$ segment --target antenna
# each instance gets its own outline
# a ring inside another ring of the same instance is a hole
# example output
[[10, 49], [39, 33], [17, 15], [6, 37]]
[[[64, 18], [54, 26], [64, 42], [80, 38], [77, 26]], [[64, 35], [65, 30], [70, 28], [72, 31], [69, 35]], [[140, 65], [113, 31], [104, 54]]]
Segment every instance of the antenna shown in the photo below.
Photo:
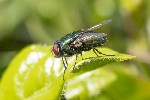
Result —
[[91, 31], [97, 29], [103, 25], [104, 25], [112, 21], [112, 19], [108, 19], [110, 20], [106, 20], [90, 28], [86, 29], [86, 31]]

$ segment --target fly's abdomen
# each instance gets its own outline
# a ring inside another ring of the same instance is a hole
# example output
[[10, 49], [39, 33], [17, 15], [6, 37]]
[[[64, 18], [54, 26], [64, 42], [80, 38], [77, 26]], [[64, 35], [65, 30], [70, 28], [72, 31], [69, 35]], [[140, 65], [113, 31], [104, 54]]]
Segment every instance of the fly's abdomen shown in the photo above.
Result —
[[105, 33], [99, 33], [91, 32], [87, 32], [85, 33], [81, 36], [76, 39], [73, 43], [72, 45], [77, 48], [84, 50], [89, 50], [93, 48], [93, 47], [97, 47], [102, 46], [106, 43], [107, 40], [106, 35]]
[[90, 40], [92, 41], [85, 42], [81, 45], [83, 45], [83, 50], [86, 51], [87, 51], [91, 49], [96, 47], [100, 47], [104, 45], [106, 43], [107, 39], [106, 37], [102, 37], [102, 38], [97, 39], [99, 40]]

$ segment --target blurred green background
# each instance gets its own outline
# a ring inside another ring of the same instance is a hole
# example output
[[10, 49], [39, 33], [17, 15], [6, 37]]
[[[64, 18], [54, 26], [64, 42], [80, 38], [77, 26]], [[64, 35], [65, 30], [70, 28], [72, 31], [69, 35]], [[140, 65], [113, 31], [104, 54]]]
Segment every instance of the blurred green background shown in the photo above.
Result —
[[[1, 0], [0, 3], [0, 77], [14, 56], [23, 48], [28, 45], [35, 43], [42, 44], [52, 44], [63, 36], [76, 30], [88, 28], [100, 22], [108, 19], [112, 19], [112, 22], [96, 30], [98, 32], [103, 32], [108, 33], [108, 41], [106, 46], [115, 50], [121, 52], [133, 55], [137, 57], [128, 67], [132, 69], [131, 73], [133, 72], [137, 74], [137, 76], [141, 77], [147, 80], [150, 80], [150, 0], [10, 0]], [[119, 66], [125, 66], [120, 64]]]

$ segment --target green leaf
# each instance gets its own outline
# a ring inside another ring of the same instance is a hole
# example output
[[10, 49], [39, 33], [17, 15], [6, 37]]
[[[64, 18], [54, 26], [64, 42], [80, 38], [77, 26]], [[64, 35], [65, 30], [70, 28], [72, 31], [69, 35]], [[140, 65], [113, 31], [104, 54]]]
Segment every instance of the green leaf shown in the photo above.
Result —
[[[10, 98], [15, 100], [26, 99], [35, 100], [39, 100], [43, 99], [52, 100], [59, 99], [66, 81], [73, 81], [75, 76], [81, 77], [83, 75], [92, 75], [91, 80], [96, 80], [99, 76], [99, 74], [95, 74], [93, 70], [98, 69], [97, 71], [99, 71], [98, 67], [99, 68], [108, 64], [118, 62], [135, 58], [134, 56], [126, 55], [127, 54], [122, 54], [107, 48], [98, 48], [99, 51], [105, 54], [110, 55], [115, 55], [113, 56], [109, 56], [99, 55], [98, 57], [94, 54], [92, 50], [91, 51], [83, 52], [83, 56], [79, 56], [76, 62], [77, 63], [74, 70], [72, 70], [73, 66], [74, 66], [76, 57], [75, 56], [69, 57], [67, 58], [68, 64], [68, 65], [65, 76], [65, 80], [63, 80], [64, 68], [64, 66], [60, 58], [54, 58], [54, 55], [51, 53], [52, 47], [50, 46], [32, 45], [28, 47], [27, 47], [20, 52], [12, 61], [8, 67], [2, 78], [0, 85], [0, 100], [10, 100]], [[103, 72], [108, 76], [105, 80], [107, 83], [96, 89], [97, 91], [100, 89], [105, 88], [105, 86], [113, 82], [115, 78], [114, 74], [110, 72], [111, 73]], [[110, 76], [114, 76], [114, 78], [109, 78]], [[71, 91], [72, 87], [68, 90]], [[84, 93], [85, 95], [86, 93], [86, 89]], [[78, 85], [80, 84], [75, 84]]]
[[[79, 99], [82, 100], [150, 100], [150, 94], [149, 96], [150, 86], [150, 81], [142, 78], [143, 77], [138, 77], [129, 72], [131, 69], [126, 69], [127, 66], [120, 68], [116, 67], [116, 69], [112, 68], [109, 67], [111, 66], [107, 66], [96, 70], [94, 71], [83, 74], [73, 79], [69, 80], [67, 85], [66, 92], [66, 98], [69, 100]], [[114, 67], [116, 66], [112, 66], [110, 67]], [[127, 70], [128, 72], [126, 72]]]
[[59, 64], [55, 62], [57, 61], [60, 62], [60, 60], [58, 59], [54, 59], [54, 58], [51, 54], [51, 46], [44, 46], [36, 45], [32, 45], [24, 49], [13, 59], [8, 68], [4, 74], [0, 85], [0, 99], [3, 100], [10, 100], [10, 98], [14, 100], [26, 99], [37, 100], [41, 100], [41, 98], [45, 98], [53, 100], [54, 99], [58, 99], [61, 92], [63, 88], [64, 80], [63, 82], [62, 76], [59, 75], [63, 70], [61, 66], [58, 71], [58, 69], [55, 69], [56, 64]]
[[[126, 60], [129, 60], [135, 58], [135, 56], [133, 56], [117, 52], [108, 48], [98, 48], [98, 50], [102, 53], [104, 53], [102, 54], [101, 53], [98, 57], [96, 55], [92, 50], [87, 52], [84, 52], [82, 55], [82, 57], [78, 57], [76, 67], [75, 65], [74, 70], [71, 70], [71, 72], [69, 72], [68, 78], [71, 77], [73, 77], [84, 73], [87, 72], [91, 71], [104, 66], [109, 64], [118, 62]], [[70, 73], [73, 73], [73, 74], [70, 75]], [[102, 55], [104, 54], [107, 54], [105, 55]], [[106, 55], [107, 55], [109, 55], [107, 56]], [[82, 60], [83, 59], [85, 60]]]

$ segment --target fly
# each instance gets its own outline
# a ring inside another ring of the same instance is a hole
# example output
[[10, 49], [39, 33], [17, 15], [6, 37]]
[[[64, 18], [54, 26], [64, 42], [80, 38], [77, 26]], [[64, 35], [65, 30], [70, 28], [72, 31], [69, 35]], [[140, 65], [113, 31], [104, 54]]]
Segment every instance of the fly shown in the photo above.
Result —
[[[102, 33], [93, 32], [93, 30], [94, 30], [112, 21], [111, 20], [111, 19], [108, 20], [106, 20], [94, 26], [87, 29], [84, 29], [72, 32], [73, 33], [68, 34], [60, 39], [61, 40], [57, 40], [54, 44], [52, 50], [54, 54], [54, 57], [59, 58], [61, 57], [65, 68], [64, 73], [64, 75], [68, 65], [68, 63], [66, 59], [66, 57], [70, 57], [71, 56], [76, 55], [76, 59], [77, 61], [78, 55], [79, 54], [81, 54], [82, 57], [82, 52], [84, 51], [88, 51], [92, 49], [93, 49], [93, 51], [98, 57], [98, 53], [99, 54], [107, 55], [105, 54], [104, 54], [97, 50], [96, 47], [100, 47], [104, 45], [105, 44], [107, 40], [106, 35], [108, 34]], [[73, 68], [74, 70], [75, 64], [76, 66], [76, 60], [75, 63]], [[64, 76], [63, 74], [63, 78], [64, 80]]]

